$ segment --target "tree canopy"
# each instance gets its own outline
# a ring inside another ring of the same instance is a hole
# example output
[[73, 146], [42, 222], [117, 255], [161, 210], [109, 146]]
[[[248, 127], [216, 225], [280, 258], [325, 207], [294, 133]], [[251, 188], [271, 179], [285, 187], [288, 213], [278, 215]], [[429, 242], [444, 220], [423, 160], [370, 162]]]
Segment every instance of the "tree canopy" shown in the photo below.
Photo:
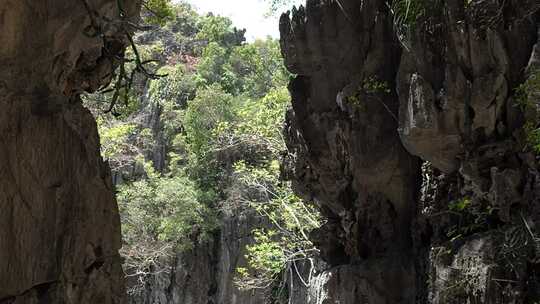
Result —
[[[85, 102], [97, 117], [102, 145], [102, 154], [109, 162], [116, 177], [123, 232], [124, 253], [127, 274], [145, 277], [164, 267], [159, 258], [196, 246], [219, 229], [219, 218], [232, 210], [250, 210], [266, 218], [270, 226], [253, 230], [253, 242], [245, 249], [248, 265], [238, 269], [237, 283], [240, 288], [250, 289], [279, 284], [279, 274], [287, 270], [298, 259], [311, 257], [316, 251], [306, 235], [321, 224], [316, 208], [301, 201], [292, 191], [290, 182], [280, 179], [280, 157], [288, 152], [281, 134], [290, 97], [286, 86], [290, 76], [283, 64], [278, 41], [269, 38], [246, 44], [243, 30], [236, 29], [228, 18], [211, 14], [200, 16], [186, 3], [172, 5], [166, 0], [146, 1], [149, 21], [160, 25], [158, 30], [134, 36], [140, 55], [145, 58], [161, 58], [161, 63], [152, 66], [152, 72], [166, 76], [153, 79], [136, 79], [130, 98], [118, 106], [119, 115], [103, 114], [103, 106], [111, 97], [109, 93], [86, 96]], [[152, 20], [158, 13], [166, 18]]]

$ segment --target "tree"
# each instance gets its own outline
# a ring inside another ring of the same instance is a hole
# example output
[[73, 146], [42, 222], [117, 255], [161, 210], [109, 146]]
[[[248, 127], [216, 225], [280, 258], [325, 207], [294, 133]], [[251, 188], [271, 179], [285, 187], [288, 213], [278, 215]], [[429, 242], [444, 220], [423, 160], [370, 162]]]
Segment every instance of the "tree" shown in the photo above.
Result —
[[201, 59], [197, 67], [197, 71], [200, 85], [207, 85], [218, 84], [228, 92], [233, 94], [235, 91], [235, 83], [236, 85], [235, 75], [226, 71], [225, 66], [228, 60], [229, 52], [227, 49], [216, 42], [212, 41], [203, 50]]
[[178, 33], [187, 38], [193, 38], [197, 34], [200, 29], [199, 28], [200, 17], [190, 4], [185, 2], [181, 2], [176, 4], [172, 7], [174, 14], [174, 18], [170, 21], [165, 26], [173, 32]]
[[150, 163], [145, 163], [144, 166], [146, 174], [146, 178], [118, 186], [118, 195], [117, 195], [121, 218], [123, 237], [123, 246], [120, 253], [126, 258], [124, 265], [127, 277], [137, 277], [140, 283], [144, 283], [146, 276], [167, 270], [168, 264], [167, 258], [178, 252], [191, 248], [198, 242], [206, 239], [216, 227], [215, 217], [210, 209], [198, 201], [198, 188], [187, 176], [178, 174], [174, 176], [160, 174], [154, 170]]
[[315, 207], [299, 199], [292, 191], [291, 182], [281, 181], [279, 159], [281, 154], [286, 153], [286, 147], [281, 132], [290, 97], [286, 88], [282, 86], [271, 90], [262, 98], [254, 100], [247, 99], [236, 106], [236, 120], [234, 125], [227, 126], [220, 135], [221, 143], [226, 142], [230, 145], [246, 145], [250, 147], [250, 154], [246, 154], [234, 164], [231, 186], [228, 191], [228, 197], [246, 207], [256, 210], [260, 215], [268, 219], [272, 226], [266, 229], [254, 229], [253, 234], [255, 242], [246, 247], [248, 266], [239, 268], [236, 283], [241, 289], [265, 289], [271, 286], [283, 284], [283, 275], [300, 275], [296, 270], [296, 263], [301, 260], [310, 260], [318, 253], [308, 236], [310, 232], [321, 225], [321, 218]]
[[174, 10], [171, 3], [171, 0], [143, 0], [143, 11], [142, 16], [143, 14], [144, 21], [150, 24], [156, 24], [162, 26], [168, 21], [174, 19]]
[[289, 74], [284, 65], [282, 60], [278, 41], [274, 39], [268, 38], [265, 40], [256, 40], [255, 42], [236, 47], [232, 51], [226, 68], [234, 73], [241, 91], [251, 97], [261, 98], [269, 91], [273, 88], [285, 86], [289, 78]]
[[210, 204], [215, 202], [222, 194], [220, 183], [224, 182], [223, 178], [226, 171], [226, 166], [221, 163], [217, 155], [219, 148], [218, 140], [219, 134], [219, 128], [225, 124], [232, 124], [234, 120], [234, 115], [233, 108], [236, 101], [235, 97], [223, 90], [217, 83], [208, 87], [199, 90], [194, 100], [188, 102], [188, 106], [183, 113], [183, 126], [184, 132], [178, 135], [176, 142], [177, 145], [182, 145], [182, 149], [185, 151], [186, 163], [190, 177], [197, 183], [202, 190], [200, 199]]
[[245, 35], [245, 30], [240, 30], [232, 26], [232, 22], [229, 18], [221, 16], [216, 16], [210, 13], [201, 20], [200, 26], [200, 30], [197, 34], [196, 38], [209, 42], [217, 42], [220, 46], [228, 48], [242, 44], [245, 40], [244, 33]]

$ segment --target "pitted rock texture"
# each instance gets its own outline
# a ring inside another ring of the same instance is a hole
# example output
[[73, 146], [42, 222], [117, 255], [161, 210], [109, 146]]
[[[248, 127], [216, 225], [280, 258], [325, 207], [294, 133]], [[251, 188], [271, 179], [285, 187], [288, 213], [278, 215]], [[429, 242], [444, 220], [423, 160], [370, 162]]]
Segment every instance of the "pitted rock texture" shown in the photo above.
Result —
[[[121, 245], [119, 216], [108, 166], [100, 157], [96, 125], [90, 113], [82, 107], [78, 94], [83, 91], [96, 89], [108, 81], [116, 62], [113, 57], [122, 56], [126, 43], [124, 29], [120, 28], [118, 2], [111, 0], [95, 0], [79, 1], [51, 0], [30, 2], [6, 0], [0, 3], [0, 64], [3, 68], [0, 77], [0, 101], [2, 108], [0, 115], [0, 219], [0, 303], [123, 303], [125, 299], [123, 276], [118, 250]], [[138, 15], [139, 1], [123, 1], [126, 18]], [[90, 30], [101, 28], [99, 34], [91, 35]]]
[[[418, 161], [403, 148], [397, 131], [398, 125], [397, 116], [399, 105], [395, 92], [376, 92], [368, 95], [362, 90], [368, 79], [393, 86], [401, 52], [398, 42], [392, 30], [392, 18], [383, 1], [364, 1], [361, 9], [358, 1], [307, 1], [306, 7], [293, 12], [291, 20], [286, 14], [281, 20], [282, 47], [287, 67], [298, 76], [290, 84], [294, 113], [290, 113], [286, 132], [290, 148], [298, 154], [293, 179], [296, 189], [305, 197], [318, 204], [328, 221], [316, 234], [314, 241], [319, 246], [326, 261], [332, 265], [355, 263], [366, 280], [350, 280], [358, 283], [356, 295], [361, 295], [373, 303], [410, 303], [414, 300], [414, 265], [408, 255], [413, 254], [409, 229], [414, 212], [414, 196]], [[355, 298], [343, 295], [343, 300]], [[382, 294], [372, 290], [386, 290]], [[387, 265], [380, 268], [369, 265]], [[395, 283], [387, 287], [389, 280]], [[403, 290], [413, 290], [408, 294]]]
[[[326, 262], [340, 270], [340, 276], [329, 276], [325, 284], [328, 303], [533, 303], [538, 300], [540, 230], [538, 161], [526, 139], [525, 120], [537, 113], [523, 113], [517, 102], [517, 88], [529, 77], [538, 77], [539, 1], [434, 1], [408, 30], [401, 31], [390, 10], [392, 3], [381, 0], [308, 0], [305, 5], [282, 16], [280, 24], [282, 50], [287, 67], [297, 76], [290, 83], [293, 110], [288, 114], [285, 132], [289, 148], [297, 156], [285, 162], [285, 176], [293, 180], [297, 193], [318, 205], [328, 222], [311, 236], [319, 247]], [[528, 102], [538, 107], [538, 92], [528, 92]]]
[[[536, 39], [536, 26], [533, 19], [524, 17], [533, 12], [535, 3], [531, 1], [510, 1], [503, 7], [496, 1], [473, 1], [467, 6], [451, 2], [440, 8], [440, 12], [433, 12], [431, 17], [438, 26], [430, 35], [421, 35], [431, 29], [421, 26], [411, 38], [410, 50], [403, 52], [398, 77], [398, 87], [400, 102], [400, 135], [405, 146], [411, 153], [419, 156], [445, 172], [458, 170], [463, 155], [471, 149], [471, 145], [492, 141], [497, 137], [506, 136], [516, 127], [512, 124], [516, 110], [511, 98], [513, 89], [523, 80], [523, 72], [531, 55], [531, 48]], [[499, 16], [500, 10], [504, 11], [504, 16]]]

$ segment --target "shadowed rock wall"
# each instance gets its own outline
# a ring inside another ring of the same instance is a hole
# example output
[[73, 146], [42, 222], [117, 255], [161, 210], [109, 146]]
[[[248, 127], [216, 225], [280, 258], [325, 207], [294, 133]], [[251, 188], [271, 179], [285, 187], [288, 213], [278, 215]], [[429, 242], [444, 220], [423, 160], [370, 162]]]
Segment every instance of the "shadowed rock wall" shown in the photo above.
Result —
[[[0, 115], [0, 303], [124, 303], [123, 275], [118, 250], [121, 245], [119, 216], [108, 166], [100, 157], [96, 124], [91, 115], [80, 103], [79, 94], [85, 90], [94, 90], [108, 81], [118, 56], [122, 56], [126, 41], [117, 1], [107, 0], [67, 1], [63, 0], [29, 1], [5, 0], [0, 3], [0, 104], [2, 108]], [[138, 15], [139, 1], [124, 1], [125, 18]]]
[[[538, 163], [525, 138], [524, 116], [516, 102], [516, 88], [535, 73], [534, 65], [538, 65], [538, 1], [412, 1], [426, 5], [424, 13], [419, 13], [415, 24], [403, 28], [395, 25], [391, 1], [373, 0], [308, 0], [306, 5], [282, 16], [280, 24], [282, 50], [288, 69], [297, 76], [290, 83], [293, 109], [288, 115], [286, 132], [289, 148], [297, 153], [288, 172], [298, 193], [317, 204], [329, 222], [311, 237], [319, 245], [323, 257], [333, 268], [327, 272], [325, 303], [533, 303], [538, 300], [540, 229]], [[538, 104], [538, 95], [529, 94], [529, 103]]]
[[290, 20], [285, 14], [281, 21], [282, 47], [287, 67], [298, 76], [290, 84], [294, 112], [289, 113], [287, 133], [289, 145], [298, 154], [293, 177], [297, 191], [305, 197], [319, 205], [328, 222], [313, 237], [321, 250], [323, 257], [331, 265], [348, 265], [349, 269], [340, 269], [333, 277], [340, 278], [343, 273], [355, 274], [346, 278], [347, 284], [358, 286], [350, 294], [339, 292], [343, 281], [335, 282], [329, 293], [332, 300], [354, 303], [365, 298], [366, 303], [413, 303], [415, 295], [415, 272], [410, 229], [415, 209], [414, 195], [417, 188], [418, 159], [409, 154], [402, 146], [397, 131], [399, 102], [395, 91], [363, 95], [361, 91], [367, 78], [394, 87], [401, 53], [400, 46], [392, 30], [392, 17], [382, 1], [364, 1], [361, 9], [358, 1], [342, 1], [343, 7], [332, 1], [307, 1], [307, 6], [293, 12]]

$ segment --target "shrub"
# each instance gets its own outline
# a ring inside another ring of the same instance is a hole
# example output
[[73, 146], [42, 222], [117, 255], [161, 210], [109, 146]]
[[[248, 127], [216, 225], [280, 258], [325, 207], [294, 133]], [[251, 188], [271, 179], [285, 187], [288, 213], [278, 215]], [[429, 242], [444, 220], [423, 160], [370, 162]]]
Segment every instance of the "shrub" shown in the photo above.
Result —
[[184, 175], [169, 176], [156, 173], [149, 162], [144, 165], [147, 178], [120, 185], [117, 197], [120, 210], [123, 236], [123, 247], [121, 252], [125, 259], [124, 268], [128, 276], [137, 276], [142, 284], [147, 275], [158, 273], [167, 270], [168, 266], [167, 258], [178, 252], [190, 249], [198, 242], [206, 240], [217, 226], [214, 213], [206, 206], [198, 201], [198, 190], [195, 184]]
[[540, 154], [540, 111], [537, 104], [538, 100], [540, 97], [540, 69], [536, 69], [530, 73], [526, 81], [517, 88], [515, 94], [516, 103], [519, 106], [525, 117], [525, 123], [523, 127], [525, 134], [525, 140], [528, 147], [535, 153]]

